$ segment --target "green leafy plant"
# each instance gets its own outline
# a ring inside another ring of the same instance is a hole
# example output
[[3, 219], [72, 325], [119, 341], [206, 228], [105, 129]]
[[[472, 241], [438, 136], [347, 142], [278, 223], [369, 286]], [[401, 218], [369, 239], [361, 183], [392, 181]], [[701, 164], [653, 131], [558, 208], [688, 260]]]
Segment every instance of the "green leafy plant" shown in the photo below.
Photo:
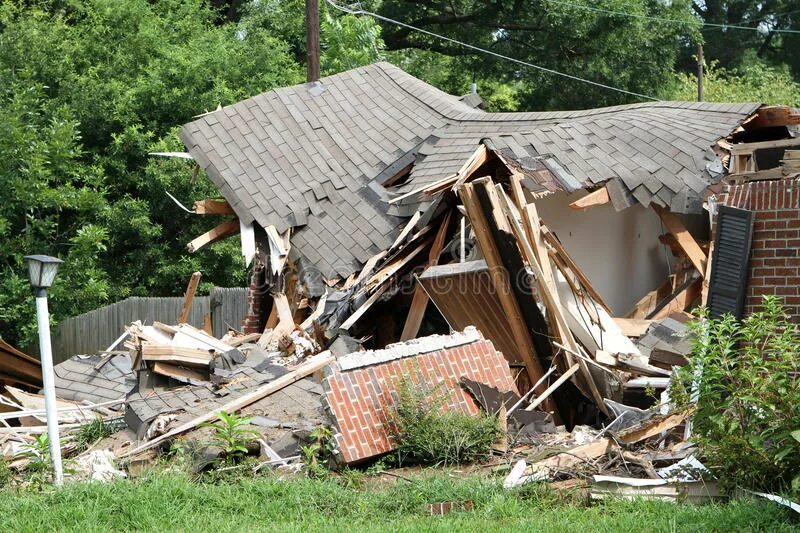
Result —
[[311, 443], [305, 446], [301, 447], [301, 451], [307, 474], [310, 478], [321, 479], [327, 478], [330, 472], [330, 461], [333, 454], [333, 434], [330, 428], [326, 426], [319, 425], [308, 435], [313, 439]]
[[459, 412], [442, 410], [448, 395], [438, 388], [412, 384], [404, 379], [398, 386], [398, 400], [388, 424], [390, 432], [398, 446], [398, 460], [402, 463], [408, 461], [421, 464], [450, 465], [484, 459], [490, 454], [492, 444], [500, 434], [500, 430], [497, 418], [486, 414], [470, 415]]
[[695, 395], [697, 400], [697, 410], [694, 416], [692, 440], [700, 447], [707, 467], [718, 475], [722, 486], [777, 491], [792, 487], [795, 493], [800, 493], [800, 353], [800, 330], [788, 317], [779, 299], [773, 296], [765, 296], [760, 310], [739, 322], [730, 315], [711, 320], [705, 310], [700, 310], [700, 320], [692, 324], [694, 343], [690, 364], [682, 369], [670, 392], [674, 403], [686, 403]]
[[51, 478], [52, 472], [52, 458], [49, 446], [49, 438], [47, 433], [43, 433], [33, 438], [35, 439], [31, 443], [27, 443], [22, 446], [22, 456], [30, 461], [25, 469], [29, 476], [29, 480], [34, 484], [41, 484], [46, 482]]
[[224, 457], [226, 463], [233, 464], [242, 459], [247, 453], [247, 444], [257, 438], [259, 434], [254, 430], [244, 428], [250, 423], [250, 419], [222, 411], [218, 415], [220, 421], [216, 423], [207, 422], [200, 425], [200, 427], [206, 427], [215, 429], [215, 434], [212, 442], [223, 450]]

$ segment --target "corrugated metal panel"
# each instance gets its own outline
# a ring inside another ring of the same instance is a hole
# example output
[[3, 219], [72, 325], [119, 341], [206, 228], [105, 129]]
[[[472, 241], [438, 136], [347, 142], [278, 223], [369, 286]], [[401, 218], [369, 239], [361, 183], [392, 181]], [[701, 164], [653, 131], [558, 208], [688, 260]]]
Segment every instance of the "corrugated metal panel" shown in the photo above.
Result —
[[708, 305], [711, 317], [715, 318], [727, 313], [731, 313], [738, 318], [742, 318], [746, 289], [753, 228], [754, 213], [750, 211], [721, 205], [717, 223], [717, 232], [714, 246], [712, 267], [709, 283]]

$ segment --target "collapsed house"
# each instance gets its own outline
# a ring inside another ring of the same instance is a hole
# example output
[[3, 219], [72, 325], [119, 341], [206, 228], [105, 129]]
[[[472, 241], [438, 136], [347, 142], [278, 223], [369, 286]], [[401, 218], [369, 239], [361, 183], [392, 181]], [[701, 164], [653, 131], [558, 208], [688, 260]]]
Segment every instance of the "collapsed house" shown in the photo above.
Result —
[[[222, 218], [219, 224], [187, 245], [190, 253], [239, 233], [243, 255], [252, 272], [245, 329], [219, 338], [185, 324], [132, 324], [123, 337], [130, 352], [71, 358], [56, 369], [60, 397], [105, 408], [123, 393], [124, 420], [138, 442], [122, 454], [131, 458], [217, 417], [220, 410], [254, 415], [273, 432], [262, 445], [278, 463], [299, 450], [295, 435], [329, 419], [342, 463], [359, 463], [395, 449], [385, 420], [401, 379], [445, 386], [449, 409], [497, 414], [538, 445], [566, 444], [577, 447], [512, 471], [510, 485], [570, 467], [574, 458], [630, 461], [629, 446], [657, 441], [663, 451], [647, 451], [664, 462], [688, 458], [687, 445], [675, 430], [691, 413], [653, 414], [647, 389], [666, 390], [674, 367], [686, 365], [690, 348], [686, 324], [695, 305], [708, 303], [712, 315], [750, 310], [757, 295], [773, 290], [800, 308], [796, 286], [798, 233], [796, 139], [800, 113], [787, 108], [745, 104], [658, 102], [579, 111], [528, 113], [487, 113], [440, 91], [384, 62], [305, 84], [273, 90], [197, 118], [180, 132], [188, 154], [218, 187], [222, 197], [194, 202], [195, 214]], [[594, 432], [587, 443], [576, 436], [584, 425], [613, 427], [617, 440]], [[650, 459], [641, 461], [646, 474], [654, 478]], [[184, 310], [194, 292], [189, 284]]]
[[[273, 90], [202, 116], [180, 132], [189, 154], [218, 187], [224, 199], [196, 202], [196, 212], [235, 215], [189, 245], [191, 250], [240, 230], [243, 255], [254, 263], [248, 329], [258, 332], [284, 321], [311, 324], [323, 345], [341, 336], [356, 337], [369, 348], [474, 324], [501, 349], [512, 365], [529, 371], [518, 383], [525, 392], [541, 373], [529, 367], [547, 365], [553, 352], [554, 323], [542, 308], [541, 294], [532, 300], [523, 293], [536, 276], [519, 243], [510, 242], [512, 213], [504, 222], [496, 217], [505, 200], [492, 195], [507, 195], [524, 222], [542, 223], [543, 246], [576, 289], [625, 329], [689, 309], [709, 296], [711, 230], [707, 199], [729, 173], [753, 166], [744, 154], [757, 153], [769, 142], [781, 147], [793, 146], [798, 114], [788, 109], [749, 104], [658, 102], [579, 111], [526, 113], [486, 113], [434, 88], [387, 63], [378, 63], [303, 85]], [[711, 312], [739, 311], [735, 301], [712, 290]], [[465, 197], [471, 183], [489, 177], [474, 188], [471, 207]], [[780, 160], [780, 154], [761, 157], [763, 166]], [[504, 297], [503, 282], [513, 297]]]

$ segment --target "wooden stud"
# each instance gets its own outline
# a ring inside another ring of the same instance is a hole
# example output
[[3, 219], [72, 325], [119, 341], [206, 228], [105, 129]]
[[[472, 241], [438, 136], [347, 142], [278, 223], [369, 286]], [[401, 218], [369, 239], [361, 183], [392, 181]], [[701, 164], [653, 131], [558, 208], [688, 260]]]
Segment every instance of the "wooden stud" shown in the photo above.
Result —
[[198, 251], [204, 247], [224, 239], [228, 237], [239, 233], [240, 229], [239, 219], [233, 219], [222, 223], [191, 241], [187, 246], [187, 250], [191, 253]]
[[608, 203], [610, 199], [608, 191], [605, 186], [598, 189], [569, 204], [570, 208], [578, 210], [585, 210], [591, 207]]
[[526, 325], [522, 317], [518, 302], [513, 297], [507, 272], [501, 259], [485, 216], [478, 200], [475, 195], [474, 184], [465, 182], [458, 191], [487, 264], [497, 295], [508, 321], [526, 367], [531, 383], [536, 383], [544, 373], [539, 361]]
[[677, 241], [681, 248], [703, 278], [706, 274], [706, 267], [707, 257], [698, 244], [685, 227], [679, 217], [662, 207], [652, 204], [652, 206], [668, 230]]
[[226, 200], [206, 199], [202, 200], [194, 201], [194, 212], [199, 215], [235, 215], [235, 213]]
[[[552, 320], [554, 332], [566, 345], [572, 352], [579, 353], [579, 347], [567, 324], [557, 292], [547, 285], [545, 275], [540, 265], [536, 260], [537, 254], [532, 247], [528, 237], [512, 212], [511, 203], [503, 193], [500, 197], [503, 201], [503, 205], [514, 228], [514, 232], [528, 262], [536, 275], [544, 305], [547, 309]], [[600, 411], [608, 415], [608, 411], [601, 394], [584, 359], [578, 358], [577, 363], [581, 371], [581, 376], [591, 398]], [[534, 236], [539, 225], [538, 218], [534, 217], [528, 217]], [[540, 249], [539, 253], [549, 265], [549, 257], [546, 250]], [[575, 361], [568, 350], [566, 360], [571, 364]], [[537, 246], [545, 247], [540, 234]]]
[[[416, 337], [419, 331], [427, 306], [429, 299], [421, 284], [417, 282], [412, 301], [400, 339], [400, 341], [405, 341]], [[448, 211], [445, 215], [430, 250], [426, 267], [434, 266], [438, 264], [438, 260], [445, 243], [445, 239], [449, 225], [452, 211]]]
[[191, 309], [192, 302], [196, 292], [202, 275], [201, 272], [194, 272], [189, 280], [185, 294], [182, 309], [177, 321], [178, 324], [187, 323]]
[[579, 364], [574, 364], [529, 405], [525, 410], [530, 411], [534, 410], [537, 407], [543, 402], [557, 389], [566, 381], [579, 370], [580, 366]]

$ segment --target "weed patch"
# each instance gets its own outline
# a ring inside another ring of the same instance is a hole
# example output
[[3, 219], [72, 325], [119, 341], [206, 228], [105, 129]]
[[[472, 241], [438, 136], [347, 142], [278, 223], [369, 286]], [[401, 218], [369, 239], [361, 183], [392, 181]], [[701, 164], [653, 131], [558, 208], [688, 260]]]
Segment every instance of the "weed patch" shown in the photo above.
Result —
[[447, 393], [438, 388], [431, 388], [402, 381], [397, 388], [398, 394], [398, 402], [389, 424], [390, 432], [397, 444], [399, 461], [430, 465], [452, 465], [484, 459], [489, 456], [492, 444], [499, 435], [499, 426], [496, 418], [485, 414], [471, 415], [453, 411], [444, 411], [443, 407], [447, 399]]

